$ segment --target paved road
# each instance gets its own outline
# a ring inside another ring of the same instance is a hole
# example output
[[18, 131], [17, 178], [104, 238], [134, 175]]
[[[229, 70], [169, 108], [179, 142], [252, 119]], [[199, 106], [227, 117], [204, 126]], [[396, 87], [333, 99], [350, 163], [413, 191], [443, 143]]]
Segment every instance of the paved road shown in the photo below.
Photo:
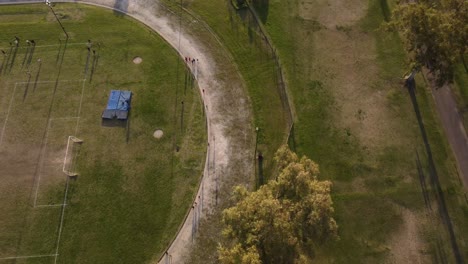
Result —
[[454, 95], [450, 87], [446, 85], [438, 89], [433, 86], [432, 91], [436, 106], [438, 112], [445, 132], [456, 159], [457, 163], [457, 167], [460, 177], [463, 182], [466, 190], [468, 187], [468, 139], [467, 134], [463, 125], [462, 117], [458, 110]]

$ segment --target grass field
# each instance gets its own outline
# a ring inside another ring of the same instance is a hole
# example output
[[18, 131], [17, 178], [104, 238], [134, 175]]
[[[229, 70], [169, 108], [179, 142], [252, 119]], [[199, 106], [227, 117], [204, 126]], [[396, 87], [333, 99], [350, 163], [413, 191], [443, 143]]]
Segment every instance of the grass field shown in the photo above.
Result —
[[[317, 263], [406, 263], [421, 262], [450, 263], [454, 261], [447, 228], [441, 221], [437, 212], [436, 191], [430, 184], [430, 163], [419, 124], [423, 124], [455, 234], [462, 256], [468, 257], [467, 241], [464, 235], [468, 230], [467, 218], [468, 206], [456, 173], [455, 163], [437, 117], [429, 89], [420, 75], [417, 80], [416, 99], [422, 119], [417, 119], [409, 93], [403, 86], [402, 78], [407, 71], [404, 52], [398, 36], [378, 29], [389, 16], [393, 2], [356, 0], [350, 1], [331, 0], [327, 1], [304, 0], [300, 1], [258, 1], [255, 7], [273, 40], [287, 74], [288, 86], [292, 95], [297, 116], [293, 137], [297, 152], [313, 159], [321, 166], [322, 178], [333, 180], [333, 190], [340, 240], [315, 251]], [[273, 74], [264, 76], [256, 73], [263, 68], [264, 57], [269, 53], [261, 44], [254, 25], [244, 11], [233, 11], [229, 1], [183, 1], [185, 7], [198, 14], [210, 25], [233, 56], [247, 84], [254, 106], [255, 120], [270, 130], [281, 131], [285, 123], [276, 123], [268, 115], [281, 116], [279, 104], [272, 99], [266, 89], [274, 78]], [[201, 245], [193, 255], [194, 263], [204, 263], [215, 258], [205, 251], [207, 247], [216, 245], [205, 240], [212, 239], [212, 234], [201, 238]], [[284, 136], [272, 134], [262, 140], [272, 152]], [[428, 200], [426, 205], [421, 183], [426, 181]], [[422, 165], [418, 170], [418, 157]]]
[[[340, 229], [341, 240], [328, 246], [316, 256], [319, 263], [328, 263], [331, 259], [337, 263], [407, 263], [417, 261], [454, 261], [445, 226], [439, 224], [437, 214], [427, 217], [416, 164], [416, 150], [423, 161], [423, 170], [428, 178], [428, 164], [423, 142], [408, 92], [402, 86], [401, 78], [407, 70], [403, 50], [397, 35], [383, 32], [378, 28], [388, 17], [391, 6], [385, 1], [311, 1], [293, 1], [286, 7], [275, 2], [269, 4], [267, 27], [275, 42], [286, 65], [298, 118], [295, 128], [295, 139], [298, 152], [307, 155], [320, 164], [323, 177], [333, 180], [336, 216]], [[467, 233], [466, 211], [467, 205], [457, 177], [453, 158], [437, 119], [429, 89], [425, 86], [423, 78], [419, 78], [416, 96], [449, 209], [449, 213], [455, 226], [455, 235], [466, 259], [467, 255], [466, 239], [462, 234]], [[441, 240], [442, 249], [435, 249]]]
[[[159, 36], [133, 20], [106, 10], [76, 4], [58, 4], [54, 8], [70, 37], [67, 42], [59, 25], [46, 5], [0, 6], [0, 46], [7, 54], [1, 58], [0, 98], [0, 263], [72, 263], [144, 263], [159, 257], [175, 233], [189, 207], [201, 176], [206, 142], [204, 119], [200, 97], [194, 86], [187, 86], [186, 78], [191, 78], [177, 54]], [[128, 123], [117, 126], [105, 126], [101, 124], [101, 116], [111, 89], [132, 90], [132, 108]], [[62, 172], [68, 139], [72, 134], [85, 142], [69, 154], [78, 156], [73, 166], [80, 176], [71, 180]], [[164, 130], [164, 136], [158, 140], [152, 136], [156, 129]], [[131, 61], [137, 56], [143, 59], [142, 64], [135, 64]], [[15, 36], [19, 38], [18, 48], [13, 44]], [[87, 50], [88, 39], [93, 43]], [[35, 45], [25, 43], [34, 39]], [[14, 258], [19, 256], [32, 256], [27, 258]]]

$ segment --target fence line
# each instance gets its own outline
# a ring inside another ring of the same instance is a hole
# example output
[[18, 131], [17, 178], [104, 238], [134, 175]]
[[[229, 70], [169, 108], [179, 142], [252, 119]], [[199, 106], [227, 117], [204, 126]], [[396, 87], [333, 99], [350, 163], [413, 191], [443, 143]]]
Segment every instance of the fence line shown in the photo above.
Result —
[[[287, 136], [285, 140], [286, 143], [289, 142], [289, 139], [294, 128], [295, 110], [294, 112], [293, 104], [290, 100], [286, 80], [280, 59], [278, 54], [269, 35], [263, 25], [258, 15], [253, 7], [249, 3], [247, 6], [255, 21], [255, 22], [259, 29], [258, 33], [261, 35], [263, 40], [270, 50], [274, 61], [276, 73], [278, 78], [277, 81], [281, 101], [288, 114], [287, 119], [288, 130], [287, 131]], [[185, 13], [193, 18], [201, 24], [215, 39], [225, 51], [229, 58], [234, 61], [234, 59], [231, 54], [224, 45], [217, 35], [206, 22], [197, 15], [184, 7], [180, 5], [180, 7]], [[169, 10], [169, 8], [160, 3], [158, 4]], [[239, 71], [237, 65], [235, 65], [237, 70]]]
[[270, 36], [267, 32], [257, 13], [253, 7], [249, 4], [247, 4], [248, 8], [254, 19], [256, 24], [259, 29], [258, 33], [261, 34], [262, 38], [269, 48], [273, 57], [275, 64], [276, 71], [278, 78], [277, 82], [280, 94], [280, 98], [284, 107], [288, 113], [288, 117], [287, 121], [288, 125], [288, 133], [286, 139], [286, 143], [289, 142], [289, 139], [294, 126], [295, 112], [293, 108], [293, 104], [290, 99], [282, 65], [278, 54], [277, 53]]

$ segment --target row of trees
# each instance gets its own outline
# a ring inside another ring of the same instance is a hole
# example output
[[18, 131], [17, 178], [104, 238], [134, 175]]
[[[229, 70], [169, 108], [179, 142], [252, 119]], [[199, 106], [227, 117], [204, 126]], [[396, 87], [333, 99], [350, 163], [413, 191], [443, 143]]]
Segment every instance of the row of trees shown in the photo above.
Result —
[[239, 186], [235, 188], [233, 197], [236, 205], [223, 211], [223, 220], [225, 227], [223, 234], [229, 239], [230, 243], [219, 247], [219, 256], [221, 263], [229, 264], [292, 263], [309, 263], [314, 248], [331, 239], [337, 238], [337, 225], [332, 216], [334, 211], [330, 193], [331, 181], [318, 181], [319, 170], [318, 165], [306, 157], [299, 159], [297, 155], [289, 150], [288, 146], [282, 146], [274, 156], [279, 168], [279, 175], [277, 180], [273, 180], [262, 186], [256, 191], [250, 192], [244, 187]]
[[468, 1], [464, 0], [419, 0], [415, 1], [409, 0], [409, 2], [402, 2], [393, 9], [392, 20], [388, 25], [393, 29], [398, 31], [404, 39], [406, 49], [409, 53], [413, 62], [415, 67], [426, 66], [433, 74], [439, 86], [453, 79], [453, 65], [457, 63], [461, 60], [464, 62], [464, 57], [468, 51]]

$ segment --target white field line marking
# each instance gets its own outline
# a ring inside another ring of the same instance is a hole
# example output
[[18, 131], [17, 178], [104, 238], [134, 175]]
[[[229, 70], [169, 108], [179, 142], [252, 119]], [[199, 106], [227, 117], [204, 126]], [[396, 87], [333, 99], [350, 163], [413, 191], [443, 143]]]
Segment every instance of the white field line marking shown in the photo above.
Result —
[[50, 128], [52, 121], [50, 118], [47, 125], [45, 139], [44, 148], [40, 154], [42, 156], [40, 156], [38, 174], [38, 180], [36, 186], [34, 203], [33, 207], [36, 207], [37, 203], [37, 199], [40, 186], [41, 174], [43, 166], [43, 159], [46, 152], [47, 147], [48, 139]]
[[60, 207], [68, 204], [52, 204], [50, 205], [38, 205], [34, 207], [38, 208], [51, 207]]
[[[51, 44], [49, 45], [36, 45], [35, 48], [50, 47], [56, 47], [62, 45], [60, 44]], [[67, 43], [67, 46], [84, 45], [88, 44], [86, 43], [88, 42], [80, 43], [76, 42], [78, 43]], [[0, 49], [6, 50], [8, 48], [4, 47], [0, 47]], [[27, 47], [19, 47], [19, 49], [25, 48]]]
[[65, 168], [67, 159], [68, 153], [70, 142], [70, 140], [71, 136], [68, 137], [68, 138], [66, 150], [64, 158], [63, 167], [62, 169], [63, 173], [67, 174], [66, 173]]
[[[81, 92], [80, 102], [77, 115], [79, 116], [75, 117], [77, 120], [77, 121], [75, 129], [75, 137], [77, 134], [79, 125], [80, 117], [82, 106], [83, 99], [84, 95], [84, 90], [86, 83], [85, 79], [83, 79], [82, 82], [83, 82]], [[70, 143], [70, 138], [73, 136], [69, 136], [68, 138], [66, 151], [64, 159], [62, 171], [65, 173], [66, 173], [65, 169], [66, 165], [69, 147]]]
[[[34, 202], [33, 208], [39, 207], [43, 207], [48, 206], [46, 207], [55, 206], [60, 206], [64, 204], [43, 205], [37, 205], [37, 201], [40, 185], [42, 172], [43, 164], [44, 163], [43, 158], [45, 155], [47, 148], [48, 141], [50, 128], [53, 120], [58, 120], [75, 119], [79, 119], [79, 115], [78, 117], [68, 117], [54, 118], [50, 118], [47, 127], [45, 138], [45, 146], [43, 151], [41, 154], [41, 159], [39, 162], [39, 170], [38, 181], [36, 185], [36, 188]], [[65, 172], [65, 165], [67, 154], [66, 153], [65, 155], [65, 159], [63, 167], [63, 172]], [[84, 83], [85, 83], [85, 79], [80, 79], [78, 80], [73, 80], [69, 82], [77, 81], [80, 81]], [[68, 151], [70, 137], [68, 138], [67, 149], [67, 153]]]
[[[36, 190], [34, 205], [34, 207], [62, 207], [60, 224], [59, 225], [59, 231], [57, 236], [57, 240], [56, 253], [48, 255], [42, 255], [20, 256], [14, 257], [0, 258], [0, 260], [5, 260], [27, 258], [54, 257], [55, 257], [54, 263], [57, 263], [59, 247], [63, 226], [63, 223], [67, 197], [69, 185], [69, 179], [67, 176], [66, 187], [63, 202], [62, 204], [48, 205], [36, 205], [38, 191], [39, 187], [40, 179], [40, 172], [39, 174], [39, 178]], [[75, 134], [77, 133], [78, 129], [84, 93], [85, 83], [86, 85], [86, 79], [79, 79], [77, 80], [67, 80], [59, 81], [59, 83], [66, 82], [80, 81], [83, 82], [82, 88], [79, 108], [77, 117], [69, 117], [77, 119], [77, 123], [75, 129]], [[15, 82], [15, 86], [13, 92], [9, 105], [7, 115], [5, 119], [0, 137], [0, 150], [1, 148], [2, 142], [4, 135], [5, 130], [8, 119], [16, 90], [17, 84], [25, 84], [28, 82]], [[46, 146], [47, 142], [50, 124], [53, 119], [49, 119], [49, 121], [46, 133]], [[58, 81], [40, 81], [39, 83], [55, 83]], [[69, 45], [87, 44], [85, 43], [70, 43]], [[59, 46], [57, 45], [47, 45], [41, 47], [51, 46]], [[67, 145], [67, 150], [68, 152], [69, 139]], [[58, 119], [68, 119], [66, 118], [55, 118]], [[42, 46], [35, 46], [40, 47]], [[65, 157], [66, 160], [66, 154]]]
[[[54, 47], [62, 45], [60, 44], [52, 44], [48, 45], [40, 45], [36, 46], [36, 48], [47, 47]], [[87, 43], [87, 42], [82, 43], [76, 42], [78, 43], [67, 43], [67, 46], [84, 45], [88, 44]]]
[[[78, 119], [81, 117], [60, 117], [56, 118], [50, 118], [50, 120], [69, 120]], [[33, 121], [42, 120], [46, 118], [31, 118], [29, 120]], [[1, 137], [1, 133], [0, 135]]]
[[[43, 159], [40, 160], [40, 165], [37, 185], [36, 188], [34, 203], [34, 208], [39, 207], [53, 207], [62, 206], [63, 204], [40, 205], [37, 205], [37, 199], [39, 191], [40, 186], [41, 178], [43, 163]], [[61, 118], [50, 118], [46, 133], [45, 145], [43, 153], [44, 155], [42, 156], [43, 158], [46, 152], [49, 134], [49, 132], [52, 121], [59, 120], [76, 119], [80, 117], [65, 117]], [[63, 167], [63, 171], [65, 174], [65, 164], [69, 145], [70, 137], [69, 135], [67, 146], [64, 163]]]
[[83, 79], [83, 81], [81, 93], [80, 102], [77, 115], [78, 116], [77, 123], [75, 129], [75, 136], [77, 136], [79, 125], [81, 113], [83, 100], [85, 87], [86, 85], [86, 79]]
[[19, 259], [34, 258], [51, 257], [55, 257], [58, 255], [56, 254], [51, 254], [49, 255], [38, 255], [22, 256], [10, 257], [0, 258], [0, 260], [8, 260]]
[[49, 120], [62, 120], [73, 119], [77, 119], [80, 117], [59, 117], [57, 118], [52, 118]]
[[59, 230], [56, 244], [57, 244], [56, 248], [54, 264], [56, 264], [57, 263], [58, 255], [59, 248], [62, 231], [63, 227], [63, 223], [65, 212], [67, 196], [68, 192], [69, 182], [69, 177], [67, 177], [66, 183], [66, 187], [64, 197], [62, 209], [61, 213], [61, 217], [59, 226]]
[[[54, 260], [54, 264], [56, 264], [57, 263], [59, 248], [61, 237], [65, 212], [68, 191], [69, 185], [69, 177], [67, 177], [66, 183], [66, 187], [64, 196], [62, 209], [61, 214], [61, 218], [59, 226], [59, 231], [57, 236], [56, 249], [56, 255]], [[77, 122], [75, 130], [75, 136], [77, 136], [78, 131], [81, 112], [82, 107], [82, 103], [84, 95], [84, 91], [86, 83], [86, 79], [83, 80], [83, 82], [80, 103], [77, 115], [78, 115]], [[66, 144], [69, 144], [69, 140], [68, 143]], [[70, 136], [69, 139], [70, 141]]]
[[[63, 80], [59, 81], [59, 83], [68, 82], [84, 82], [87, 80], [85, 79], [77, 79], [73, 80]], [[57, 81], [40, 81], [36, 82], [37, 84], [48, 83], [57, 83]], [[29, 82], [18, 81], [16, 82], [14, 83], [16, 84], [26, 84]]]
[[2, 144], [6, 128], [8, 119], [9, 117], [10, 112], [13, 102], [16, 89], [17, 85], [16, 82], [13, 91], [13, 93], [11, 97], [7, 113], [2, 129], [2, 132], [0, 136], [0, 150], [2, 145]]

